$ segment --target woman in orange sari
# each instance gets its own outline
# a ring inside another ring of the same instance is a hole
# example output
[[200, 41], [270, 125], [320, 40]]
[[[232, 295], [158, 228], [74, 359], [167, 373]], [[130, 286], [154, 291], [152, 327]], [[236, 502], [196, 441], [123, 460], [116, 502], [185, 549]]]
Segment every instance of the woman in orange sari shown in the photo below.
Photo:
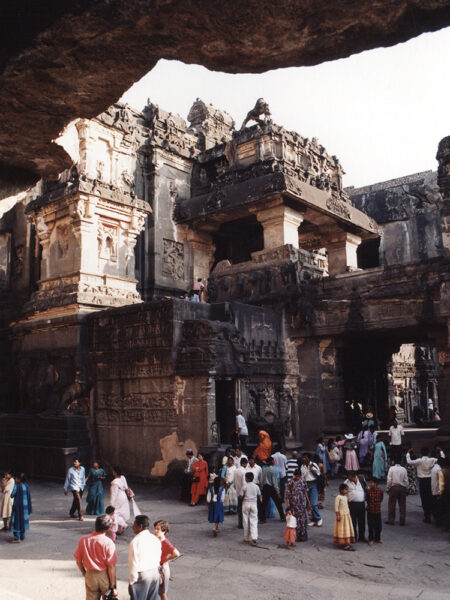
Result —
[[254, 456], [262, 462], [263, 462], [271, 455], [272, 447], [272, 443], [269, 435], [266, 431], [262, 430], [258, 433], [259, 444], [254, 452]]
[[193, 464], [191, 468], [193, 477], [192, 476], [191, 495], [191, 506], [195, 506], [198, 502], [201, 495], [206, 495], [208, 484], [208, 465], [203, 456], [200, 452], [197, 455], [198, 461]]

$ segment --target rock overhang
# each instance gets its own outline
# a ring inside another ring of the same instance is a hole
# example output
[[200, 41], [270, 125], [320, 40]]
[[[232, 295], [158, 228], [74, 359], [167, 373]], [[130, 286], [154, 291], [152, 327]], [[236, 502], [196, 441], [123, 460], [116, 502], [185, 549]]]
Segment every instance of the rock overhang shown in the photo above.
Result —
[[[0, 126], [0, 165], [2, 169], [2, 197], [40, 177], [54, 177], [71, 165], [71, 160], [61, 147], [53, 142], [68, 123], [78, 117], [93, 118], [114, 102], [125, 90], [153, 67], [160, 58], [174, 59], [232, 73], [245, 72], [261, 72], [280, 67], [314, 65], [380, 46], [394, 45], [427, 31], [435, 31], [450, 24], [450, 5], [448, 0], [402, 0], [395, 3], [384, 0], [371, 5], [350, 1], [332, 10], [326, 0], [288, 0], [278, 3], [255, 1], [212, 4], [206, 1], [166, 2], [149, 2], [145, 0], [94, 0], [49, 2], [38, 11], [24, 0], [17, 0], [12, 8], [6, 2], [0, 19], [7, 24], [2, 41], [0, 105], [3, 117]], [[10, 180], [9, 165], [24, 170], [23, 178]]]

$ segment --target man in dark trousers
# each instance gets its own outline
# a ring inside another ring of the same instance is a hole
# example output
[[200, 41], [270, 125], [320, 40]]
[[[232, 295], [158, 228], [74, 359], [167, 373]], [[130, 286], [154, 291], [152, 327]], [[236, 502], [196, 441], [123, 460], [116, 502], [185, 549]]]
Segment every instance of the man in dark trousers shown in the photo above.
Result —
[[365, 527], [366, 513], [365, 506], [367, 485], [363, 476], [358, 476], [358, 474], [354, 472], [349, 472], [345, 483], [348, 487], [348, 503], [351, 517], [356, 538], [360, 541], [366, 541], [365, 536]]
[[267, 468], [262, 470], [262, 481], [263, 485], [262, 490], [262, 515], [263, 519], [259, 522], [264, 523], [266, 522], [266, 511], [269, 500], [272, 498], [280, 516], [281, 521], [286, 521], [281, 499], [276, 468], [274, 466], [274, 460], [272, 457], [268, 457], [266, 461]]
[[[406, 457], [407, 464], [416, 466], [419, 485], [419, 490], [424, 516], [424, 523], [431, 523], [432, 510], [433, 506], [433, 502], [431, 486], [431, 473], [432, 469], [438, 460], [438, 458], [430, 457], [430, 453], [429, 448], [423, 447], [421, 450], [421, 458], [412, 460], [410, 455], [413, 449], [408, 450]], [[436, 446], [436, 450], [440, 456], [442, 451], [442, 449]]]
[[70, 512], [70, 517], [75, 518], [75, 512], [78, 512], [78, 519], [83, 522], [82, 499], [83, 492], [86, 484], [85, 469], [77, 458], [73, 458], [73, 466], [69, 468], [64, 485], [64, 494], [67, 495], [69, 490], [70, 490], [73, 496], [73, 500]]

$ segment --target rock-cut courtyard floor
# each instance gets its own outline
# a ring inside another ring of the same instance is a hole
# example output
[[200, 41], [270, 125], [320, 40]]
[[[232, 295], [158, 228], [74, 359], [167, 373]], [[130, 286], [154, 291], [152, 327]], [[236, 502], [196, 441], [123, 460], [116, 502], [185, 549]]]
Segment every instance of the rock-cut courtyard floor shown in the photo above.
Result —
[[[170, 539], [183, 555], [173, 563], [169, 595], [170, 600], [372, 600], [402, 599], [439, 600], [450, 599], [450, 551], [449, 536], [432, 525], [423, 524], [419, 496], [409, 496], [407, 500], [407, 527], [383, 525], [382, 544], [371, 547], [363, 543], [355, 543], [356, 553], [344, 552], [333, 545], [332, 538], [334, 520], [333, 503], [339, 482], [333, 481], [327, 491], [323, 514], [323, 527], [309, 528], [309, 540], [290, 551], [280, 548], [284, 527], [277, 517], [260, 526], [260, 544], [266, 548], [254, 548], [242, 543], [242, 531], [237, 528], [237, 516], [227, 516], [219, 537], [213, 538], [205, 506], [190, 507], [178, 502], [177, 491], [142, 485], [133, 486], [140, 509], [153, 520], [164, 518], [171, 523]], [[5, 600], [84, 600], [84, 582], [72, 558], [78, 538], [93, 530], [94, 517], [87, 516], [84, 522], [67, 518], [71, 499], [64, 496], [61, 484], [35, 480], [30, 483], [34, 511], [26, 540], [20, 544], [8, 544], [11, 535], [0, 531], [0, 599]], [[131, 527], [117, 540], [119, 597], [127, 600], [127, 547], [132, 535]], [[387, 502], [386, 497], [383, 504], [383, 523], [386, 517]], [[105, 506], [110, 494], [105, 488]]]

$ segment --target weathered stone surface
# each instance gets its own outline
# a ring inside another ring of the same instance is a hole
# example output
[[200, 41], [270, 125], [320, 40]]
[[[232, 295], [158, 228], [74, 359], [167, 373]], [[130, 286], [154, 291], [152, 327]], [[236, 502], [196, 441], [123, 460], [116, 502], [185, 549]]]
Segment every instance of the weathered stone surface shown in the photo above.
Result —
[[[0, 20], [4, 25], [2, 41], [0, 109], [2, 116], [0, 127], [0, 164], [14, 166], [39, 175], [54, 177], [72, 163], [63, 149], [52, 142], [68, 122], [78, 117], [92, 118], [116, 100], [133, 83], [150, 70], [160, 58], [177, 59], [228, 72], [260, 72], [271, 68], [314, 64], [382, 45], [387, 46], [406, 40], [423, 32], [436, 30], [450, 23], [450, 6], [448, 0], [403, 0], [394, 3], [386, 0], [371, 5], [350, 1], [336, 8], [324, 0], [295, 2], [291, 0], [276, 3], [255, 1], [212, 4], [208, 2], [149, 2], [145, 0], [105, 0], [53, 1], [39, 8], [21, 0], [10, 4], [4, 3]], [[5, 171], [8, 193], [19, 186]]]
[[441, 221], [443, 202], [439, 187], [436, 172], [428, 171], [361, 188], [346, 188], [352, 203], [360, 210], [371, 216], [379, 224], [379, 228], [382, 232], [379, 255], [381, 265], [404, 264], [441, 256], [443, 252]]
[[[71, 148], [77, 163], [54, 181], [42, 181], [35, 191], [7, 211], [0, 220], [0, 409], [11, 413], [57, 415], [66, 420], [87, 414], [98, 455], [111, 465], [119, 462], [135, 477], [160, 477], [177, 469], [187, 447], [216, 450], [220, 443], [230, 444], [235, 427], [234, 412], [239, 406], [248, 420], [251, 444], [255, 442], [258, 428], [268, 429], [275, 443], [312, 447], [321, 433], [340, 433], [353, 424], [347, 415], [351, 400], [374, 412], [379, 423], [389, 423], [389, 407], [395, 405], [408, 422], [414, 402], [425, 407], [430, 391], [445, 420], [450, 423], [450, 406], [445, 395], [450, 388], [450, 259], [432, 252], [434, 240], [439, 237], [446, 200], [437, 191], [435, 174], [427, 173], [357, 190], [354, 203], [381, 220], [381, 260], [367, 266], [357, 253], [358, 245], [378, 243], [378, 223], [354, 206], [342, 186], [342, 166], [314, 139], [310, 141], [271, 123], [268, 105], [262, 121], [258, 111], [249, 113], [259, 124], [235, 132], [231, 117], [197, 99], [190, 113], [190, 124], [150, 103], [140, 113], [117, 103], [93, 120], [79, 119], [73, 126]], [[400, 349], [407, 342], [416, 350], [428, 348], [428, 360], [415, 356], [407, 368], [392, 368]], [[439, 148], [440, 184], [445, 186], [448, 164], [445, 142]], [[65, 457], [78, 450], [64, 447], [56, 427], [54, 452]], [[38, 470], [38, 445], [33, 442], [23, 457]], [[193, 294], [199, 276], [206, 285], [205, 294]], [[399, 225], [407, 232], [400, 245], [395, 233]], [[133, 248], [138, 233], [135, 268]], [[10, 441], [0, 442], [11, 453]], [[419, 231], [420, 218], [428, 225]], [[40, 454], [48, 460], [48, 447]]]

